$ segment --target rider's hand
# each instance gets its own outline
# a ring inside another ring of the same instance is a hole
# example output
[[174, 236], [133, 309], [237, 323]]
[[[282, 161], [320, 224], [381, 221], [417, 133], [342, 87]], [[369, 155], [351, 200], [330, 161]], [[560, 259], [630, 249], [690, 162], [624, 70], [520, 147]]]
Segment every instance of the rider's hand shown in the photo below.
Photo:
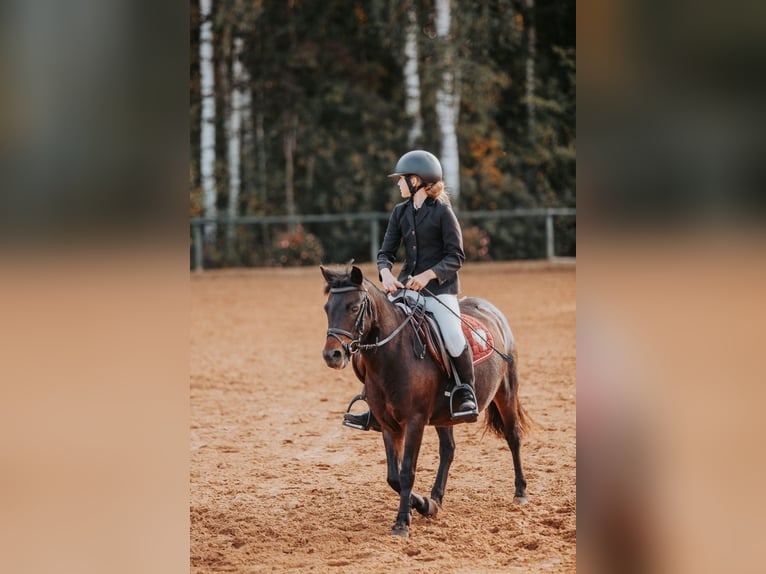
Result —
[[436, 278], [436, 274], [430, 269], [410, 278], [405, 287], [412, 290], [419, 291], [425, 287], [431, 280]]
[[389, 269], [385, 268], [380, 272], [383, 286], [385, 292], [389, 293], [393, 293], [399, 289], [403, 289], [404, 285], [399, 281], [394, 276]]

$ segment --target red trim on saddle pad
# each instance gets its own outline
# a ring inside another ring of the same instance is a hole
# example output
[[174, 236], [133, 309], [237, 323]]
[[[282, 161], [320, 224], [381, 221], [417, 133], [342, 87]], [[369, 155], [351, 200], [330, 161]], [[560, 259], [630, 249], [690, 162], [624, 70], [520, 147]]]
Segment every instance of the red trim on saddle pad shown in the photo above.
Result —
[[[463, 332], [467, 340], [470, 344], [473, 355], [473, 364], [475, 365], [487, 359], [491, 355], [494, 342], [491, 332], [479, 321], [475, 318], [466, 314], [461, 314]], [[469, 329], [468, 324], [473, 330]]]

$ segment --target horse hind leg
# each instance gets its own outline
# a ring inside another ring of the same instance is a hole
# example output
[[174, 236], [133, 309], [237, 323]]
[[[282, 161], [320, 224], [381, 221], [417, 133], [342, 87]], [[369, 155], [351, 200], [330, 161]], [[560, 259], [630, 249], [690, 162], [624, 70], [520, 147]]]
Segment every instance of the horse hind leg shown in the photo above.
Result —
[[455, 447], [453, 427], [435, 427], [439, 438], [439, 466], [430, 497], [423, 497], [418, 501], [413, 501], [413, 507], [422, 515], [432, 517], [436, 515], [440, 510], [442, 505], [445, 492], [448, 474], [454, 457]]
[[520, 505], [528, 502], [526, 494], [526, 483], [522, 467], [520, 452], [522, 436], [527, 429], [528, 424], [526, 412], [520, 404], [516, 392], [517, 386], [515, 368], [514, 364], [507, 380], [488, 407], [486, 422], [487, 428], [499, 436], [504, 437], [511, 451], [515, 475], [515, 491], [514, 498]]

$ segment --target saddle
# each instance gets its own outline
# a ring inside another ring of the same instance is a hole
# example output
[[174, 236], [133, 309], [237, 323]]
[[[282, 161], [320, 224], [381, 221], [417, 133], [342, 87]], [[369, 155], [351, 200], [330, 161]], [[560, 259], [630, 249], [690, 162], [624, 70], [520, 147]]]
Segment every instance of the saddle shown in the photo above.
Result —
[[[425, 310], [424, 303], [420, 302], [416, 303], [401, 296], [393, 302], [410, 315], [410, 322], [415, 334], [413, 349], [416, 357], [423, 360], [427, 351], [439, 366], [448, 378], [452, 377], [450, 358], [445, 347], [442, 334], [438, 324], [431, 313]], [[461, 312], [461, 324], [465, 338], [471, 346], [474, 367], [490, 357], [494, 343], [491, 332], [478, 320], [472, 316]]]

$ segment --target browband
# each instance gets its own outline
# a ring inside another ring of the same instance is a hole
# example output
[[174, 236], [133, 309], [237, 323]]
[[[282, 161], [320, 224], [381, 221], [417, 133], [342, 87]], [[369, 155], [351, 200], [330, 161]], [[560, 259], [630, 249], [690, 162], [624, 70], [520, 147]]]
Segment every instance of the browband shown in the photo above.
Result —
[[351, 286], [344, 287], [334, 287], [329, 289], [329, 293], [340, 293], [354, 291], [365, 291], [367, 290], [361, 287]]

